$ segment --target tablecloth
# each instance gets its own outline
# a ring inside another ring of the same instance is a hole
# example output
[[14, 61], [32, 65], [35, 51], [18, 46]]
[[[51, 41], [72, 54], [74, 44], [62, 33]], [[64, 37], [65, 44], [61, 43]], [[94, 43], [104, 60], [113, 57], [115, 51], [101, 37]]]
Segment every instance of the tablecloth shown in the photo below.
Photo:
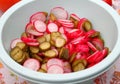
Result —
[[[108, 71], [94, 79], [91, 81], [95, 84], [120, 84], [120, 65], [119, 67], [120, 63], [120, 57], [115, 63]], [[20, 77], [16, 75], [11, 71], [1, 62], [0, 63], [0, 84], [30, 84], [27, 80], [23, 79]], [[112, 6], [120, 15], [120, 0], [113, 0], [113, 6]], [[0, 15], [1, 17], [2, 13], [0, 10]]]

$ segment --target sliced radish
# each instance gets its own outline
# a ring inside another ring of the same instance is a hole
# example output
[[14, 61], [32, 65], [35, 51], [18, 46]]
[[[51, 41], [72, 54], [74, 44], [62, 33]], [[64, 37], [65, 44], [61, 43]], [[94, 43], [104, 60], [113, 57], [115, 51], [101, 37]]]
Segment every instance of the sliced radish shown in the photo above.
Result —
[[26, 43], [31, 42], [37, 42], [37, 39], [35, 39], [27, 37], [21, 37], [21, 40]]
[[42, 52], [37, 53], [38, 56], [44, 56], [44, 53]]
[[93, 29], [89, 30], [88, 33], [87, 31], [85, 35], [87, 36], [85, 37], [95, 37], [100, 35], [100, 32], [97, 31]]
[[105, 56], [107, 56], [109, 52], [109, 50], [106, 46], [102, 51], [102, 54]]
[[64, 27], [73, 28], [74, 28], [74, 23], [66, 23], [61, 25]]
[[104, 43], [102, 39], [98, 38], [93, 38], [92, 41], [93, 45], [99, 50], [103, 50], [104, 48]]
[[99, 54], [99, 58], [98, 56], [95, 61], [97, 63], [104, 59], [108, 54], [108, 48], [106, 47], [100, 52], [102, 52], [100, 56]]
[[27, 45], [32, 46], [38, 46], [39, 45], [39, 41], [38, 43], [37, 39], [25, 37], [21, 37], [21, 40], [27, 44]]
[[68, 73], [72, 72], [71, 66], [69, 62], [68, 61], [64, 61], [66, 62], [63, 62], [63, 67], [64, 73]]
[[86, 31], [90, 31], [88, 30], [92, 29], [92, 26], [90, 22], [89, 22], [87, 18], [81, 18], [79, 22], [77, 27], [81, 30]]
[[24, 63], [23, 66], [32, 70], [37, 71], [40, 67], [40, 62], [38, 60], [31, 58], [27, 59]]
[[73, 45], [80, 44], [86, 43], [88, 39], [85, 38], [85, 36], [80, 36], [80, 37], [74, 39], [69, 43], [75, 44]]
[[53, 10], [52, 8], [50, 13], [54, 14], [57, 18], [58, 19], [67, 19], [68, 17], [68, 13], [64, 8], [60, 7], [54, 7]]
[[88, 63], [94, 63], [96, 59], [100, 56], [102, 52], [98, 50], [92, 54], [88, 57], [87, 58]]
[[58, 31], [61, 33], [65, 33], [65, 30], [63, 26], [61, 26]]
[[25, 31], [26, 32], [29, 30], [34, 29], [34, 27], [32, 23], [30, 22], [26, 24]]
[[49, 59], [47, 63], [47, 67], [48, 67], [55, 64], [60, 66], [63, 67], [63, 61], [57, 58], [53, 58]]
[[65, 33], [67, 33], [71, 31], [73, 29], [71, 28], [64, 27]]
[[58, 56], [58, 54], [59, 54], [57, 49], [56, 48], [52, 48], [52, 51], [53, 49], [56, 53], [56, 56]]
[[67, 34], [68, 38], [77, 38], [84, 35], [84, 32], [79, 30], [80, 29], [74, 29], [70, 30]]
[[76, 60], [81, 59], [81, 55], [82, 56], [80, 52], [79, 51], [76, 55], [74, 60]]
[[75, 57], [74, 61], [77, 60], [81, 59], [85, 59], [89, 56], [88, 53], [81, 53], [79, 51]]
[[38, 32], [45, 32], [46, 30], [46, 25], [43, 21], [37, 20], [36, 21], [35, 20], [33, 24], [35, 28]]
[[58, 27], [54, 22], [53, 24], [52, 22], [48, 24], [47, 27], [47, 32], [49, 33], [53, 32], [57, 32], [58, 31]]
[[97, 63], [91, 63], [86, 67], [89, 68], [95, 65]]
[[68, 37], [64, 34], [63, 33], [61, 34], [62, 36], [66, 41], [67, 44], [68, 40]]
[[74, 26], [74, 22], [73, 24], [71, 20], [58, 19], [57, 22], [58, 20], [59, 24], [60, 22], [63, 27], [73, 28]]
[[12, 41], [10, 45], [11, 49], [15, 47], [18, 42], [24, 42], [19, 38], [17, 38], [13, 40]]
[[32, 29], [27, 31], [28, 33], [33, 35], [36, 36], [43, 36], [45, 34], [42, 32], [38, 32], [35, 30]]
[[70, 17], [71, 17], [76, 20], [79, 21], [80, 21], [80, 19], [76, 14], [72, 13], [71, 15], [70, 13]]
[[46, 16], [44, 12], [38, 12], [34, 14], [30, 17], [30, 22], [32, 22], [32, 23], [37, 20], [40, 20], [44, 22], [45, 20], [46, 22]]
[[48, 70], [47, 68], [47, 73], [54, 74], [63, 74], [64, 72], [63, 68], [60, 66], [56, 64], [49, 66]]
[[95, 51], [99, 50], [90, 42], [87, 42], [87, 44], [91, 50], [95, 52]]
[[32, 23], [28, 23], [26, 26], [25, 32], [26, 32], [35, 36], [42, 36], [44, 34], [40, 32], [39, 32], [34, 29], [34, 25]]
[[72, 21], [67, 19], [58, 19], [57, 21], [62, 24], [72, 23]]
[[27, 42], [26, 44], [30, 46], [39, 46], [39, 42]]
[[71, 55], [75, 50], [74, 45], [71, 43], [67, 43], [69, 44], [66, 44], [65, 48], [69, 49], [69, 54], [71, 57]]
[[84, 44], [79, 44], [77, 45], [76, 46], [76, 51], [79, 52], [85, 52], [85, 53], [89, 52], [90, 49], [89, 49], [88, 45]]

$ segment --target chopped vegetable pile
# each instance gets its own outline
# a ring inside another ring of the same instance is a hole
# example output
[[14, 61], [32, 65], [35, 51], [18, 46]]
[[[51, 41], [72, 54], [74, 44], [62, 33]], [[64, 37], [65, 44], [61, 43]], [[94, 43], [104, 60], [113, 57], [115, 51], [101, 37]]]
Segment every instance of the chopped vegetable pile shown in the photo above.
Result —
[[105, 47], [104, 42], [104, 41], [101, 36], [99, 31], [93, 29], [92, 24], [88, 19], [84, 17], [82, 18], [78, 16], [79, 15], [73, 13], [69, 14], [68, 13], [64, 8], [60, 7], [55, 7], [51, 9], [49, 15], [48, 13], [43, 11], [35, 13], [30, 17], [30, 21], [26, 24], [25, 31], [21, 34], [20, 38], [16, 38], [12, 41], [10, 47], [11, 45], [10, 55], [12, 59], [23, 66], [32, 70], [45, 73], [56, 74], [61, 74], [74, 72], [83, 70], [92, 66], [98, 63], [104, 59], [109, 53], [109, 51], [108, 47]]

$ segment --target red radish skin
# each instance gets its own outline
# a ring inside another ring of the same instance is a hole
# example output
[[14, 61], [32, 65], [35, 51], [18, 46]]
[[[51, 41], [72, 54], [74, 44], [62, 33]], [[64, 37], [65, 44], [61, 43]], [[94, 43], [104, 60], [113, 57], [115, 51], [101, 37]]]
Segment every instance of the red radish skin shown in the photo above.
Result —
[[30, 22], [32, 23], [37, 20], [40, 20], [44, 22], [45, 20], [46, 22], [46, 17], [44, 13], [42, 12], [38, 12], [34, 14], [30, 17]]
[[50, 13], [54, 14], [57, 18], [58, 19], [67, 19], [68, 17], [68, 13], [64, 8], [60, 7], [54, 7], [53, 10], [52, 8]]
[[99, 51], [94, 52], [93, 54], [88, 57], [87, 58], [88, 63], [92, 63], [95, 62], [96, 59], [101, 55], [101, 51], [97, 50]]
[[99, 50], [103, 50], [104, 48], [104, 43], [102, 39], [98, 38], [93, 38], [92, 41], [93, 45]]
[[58, 27], [54, 22], [53, 24], [52, 22], [48, 24], [47, 27], [47, 32], [49, 33], [53, 32], [57, 32], [58, 31]]
[[44, 33], [35, 31], [36, 30], [29, 30], [27, 31], [30, 35], [31, 34], [35, 36], [40, 36], [44, 35]]
[[61, 26], [69, 28], [74, 28], [74, 24], [72, 23], [68, 23], [64, 24]]
[[79, 60], [80, 58], [80, 60], [83, 59], [87, 59], [87, 58], [89, 55], [89, 53], [78, 52], [75, 57], [73, 61]]
[[67, 34], [68, 38], [73, 38], [71, 39], [76, 38], [77, 38], [81, 36], [83, 36], [84, 33], [78, 29], [74, 29], [70, 30]]
[[90, 42], [87, 42], [87, 44], [91, 50], [95, 52], [95, 51], [99, 50]]
[[44, 53], [42, 52], [40, 52], [36, 54], [39, 55], [37, 56], [44, 57]]
[[65, 30], [63, 26], [61, 26], [58, 31], [61, 33], [65, 33]]
[[72, 23], [72, 21], [71, 20], [63, 19], [58, 19], [57, 21], [62, 24]]
[[21, 37], [21, 40], [26, 43], [31, 42], [37, 42], [37, 39], [26, 37]]
[[80, 44], [76, 45], [76, 52], [83, 52], [88, 53], [90, 49], [89, 48], [86, 44]]
[[34, 25], [32, 23], [28, 23], [26, 26], [25, 31], [26, 32], [29, 34], [31, 34], [35, 36], [42, 36], [44, 33], [39, 32], [35, 30]]
[[86, 36], [80, 36], [80, 37], [73, 39], [70, 43], [74, 44], [72, 45], [83, 44], [85, 43], [89, 40], [84, 37]]
[[95, 34], [99, 31], [97, 31], [93, 29], [89, 30], [87, 33], [86, 31], [86, 35], [85, 33], [86, 37], [93, 37], [91, 36]]
[[89, 21], [85, 18], [81, 18], [79, 22], [77, 27], [81, 30], [84, 31], [83, 26], [83, 24], [87, 21]]
[[80, 52], [78, 53], [77, 53], [74, 60], [82, 59], [81, 58], [82, 56]]
[[69, 16], [78, 21], [80, 21], [80, 18], [75, 14], [73, 13]]
[[29, 30], [33, 29], [34, 26], [32, 26], [34, 25], [30, 22], [26, 24], [25, 31], [26, 32]]
[[30, 46], [39, 46], [39, 42], [27, 42], [26, 44]]
[[56, 56], [58, 56], [58, 54], [59, 54], [57, 49], [56, 48], [52, 48], [52, 51], [53, 49], [56, 53]]
[[74, 26], [74, 22], [73, 24], [71, 20], [58, 19], [58, 22], [64, 27], [73, 28]]
[[63, 74], [64, 72], [63, 68], [60, 66], [56, 64], [49, 66], [47, 70], [47, 73], [52, 74]]
[[105, 58], [108, 54], [108, 48], [104, 48], [101, 52], [102, 52], [100, 56], [96, 58], [95, 62], [98, 63]]
[[63, 33], [61, 34], [62, 36], [66, 41], [67, 44], [68, 40], [68, 37], [64, 34]]
[[89, 68], [95, 65], [97, 63], [92, 63], [88, 65], [87, 68]]
[[11, 49], [15, 47], [18, 42], [24, 42], [19, 38], [17, 38], [13, 40], [12, 41], [10, 45]]
[[30, 46], [38, 46], [39, 44], [40, 43], [36, 40], [38, 39], [24, 37], [21, 37], [21, 40], [25, 43]]
[[56, 64], [62, 67], [63, 67], [63, 61], [57, 58], [51, 58], [53, 59], [49, 59], [47, 63], [47, 67], [51, 66], [52, 65]]
[[46, 25], [43, 21], [37, 20], [36, 21], [35, 20], [33, 24], [35, 28], [38, 32], [45, 32], [46, 30]]
[[69, 51], [70, 56], [75, 50], [74, 45], [70, 43], [66, 44], [65, 49], [66, 47]]
[[82, 59], [87, 59], [87, 58], [89, 55], [89, 53], [82, 53], [78, 52], [75, 58], [75, 60]]
[[64, 61], [66, 62], [63, 62], [63, 67], [64, 73], [71, 73], [72, 71], [70, 63], [68, 61]]
[[27, 59], [24, 63], [23, 66], [32, 70], [37, 71], [40, 67], [40, 62], [38, 60], [31, 58]]

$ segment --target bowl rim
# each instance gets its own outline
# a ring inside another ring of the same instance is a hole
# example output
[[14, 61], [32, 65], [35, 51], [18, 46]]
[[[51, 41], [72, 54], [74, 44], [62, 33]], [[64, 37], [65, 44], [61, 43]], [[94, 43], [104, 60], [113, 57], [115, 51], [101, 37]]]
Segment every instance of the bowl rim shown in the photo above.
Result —
[[[1, 38], [0, 43], [1, 49], [0, 54], [1, 54], [0, 58], [4, 64], [14, 72], [24, 78], [29, 80], [43, 82], [53, 82], [51, 83], [57, 82], [61, 82], [59, 83], [66, 82], [71, 82], [75, 81], [74, 82], [79, 80], [80, 81], [85, 81], [91, 79], [108, 70], [109, 67], [110, 69], [110, 65], [116, 61], [120, 53], [119, 54], [119, 50], [120, 50], [118, 46], [120, 46], [120, 37], [119, 39], [120, 35], [120, 28], [118, 28], [118, 35], [116, 45], [115, 44], [114, 48], [107, 58], [106, 58], [101, 62], [95, 65], [94, 66], [79, 72], [77, 72], [66, 74], [46, 74], [33, 71], [23, 67], [11, 59], [9, 55], [9, 57], [4, 57], [7, 55], [8, 55], [4, 50], [4, 46], [2, 44], [2, 28], [3, 28], [5, 23], [12, 13], [13, 13], [21, 7], [34, 1], [36, 0], [24, 0], [22, 1], [21, 1], [16, 4], [4, 13], [2, 17], [0, 19], [0, 25], [1, 23], [0, 30], [0, 40]], [[90, 0], [91, 2], [96, 4], [100, 6], [101, 7], [105, 6], [104, 7], [104, 8], [113, 18], [114, 16], [114, 21], [116, 22], [116, 26], [119, 27], [120, 27], [120, 24], [117, 22], [120, 22], [120, 19], [117, 17], [120, 17], [116, 12], [116, 11], [106, 4], [102, 2], [104, 1], [98, 0]], [[9, 61], [6, 62], [6, 60], [8, 60], [9, 58]], [[111, 57], [111, 56], [113, 56], [112, 60]], [[14, 67], [12, 66], [13, 64], [14, 66]], [[105, 62], [108, 61], [107, 63]], [[105, 66], [100, 66], [103, 65]], [[99, 66], [101, 67], [96, 67]], [[86, 73], [88, 74], [83, 74]]]

